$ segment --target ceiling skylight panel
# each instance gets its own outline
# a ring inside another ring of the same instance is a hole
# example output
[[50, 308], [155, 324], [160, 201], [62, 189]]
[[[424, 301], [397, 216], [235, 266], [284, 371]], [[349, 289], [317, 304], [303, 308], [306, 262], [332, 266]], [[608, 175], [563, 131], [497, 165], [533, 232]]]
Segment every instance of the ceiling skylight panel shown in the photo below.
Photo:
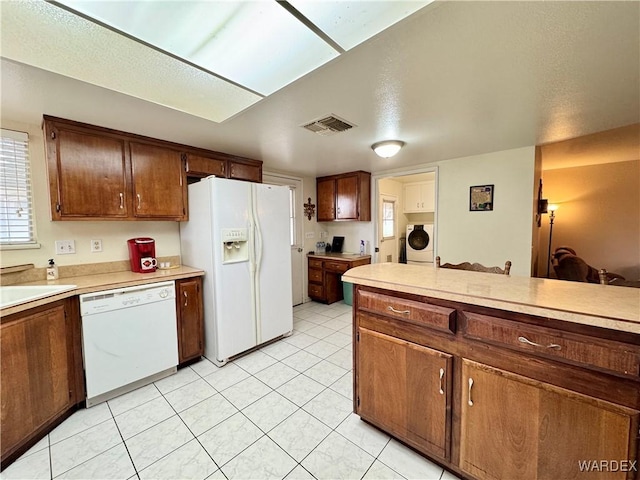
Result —
[[12, 1], [2, 3], [2, 14], [0, 18], [2, 37], [2, 57], [17, 61], [184, 112], [216, 122], [221, 122], [259, 101], [262, 97], [144, 45], [44, 1]]
[[273, 0], [249, 1], [137, 1], [128, 2], [63, 0], [64, 4], [73, 9], [147, 43], [200, 66], [205, 69], [261, 94], [268, 95], [315, 69], [338, 55], [336, 51]]
[[434, 0], [388, 1], [357, 1], [327, 0], [323, 1], [289, 0], [289, 3], [347, 51], [385, 29], [417, 11], [432, 2]]

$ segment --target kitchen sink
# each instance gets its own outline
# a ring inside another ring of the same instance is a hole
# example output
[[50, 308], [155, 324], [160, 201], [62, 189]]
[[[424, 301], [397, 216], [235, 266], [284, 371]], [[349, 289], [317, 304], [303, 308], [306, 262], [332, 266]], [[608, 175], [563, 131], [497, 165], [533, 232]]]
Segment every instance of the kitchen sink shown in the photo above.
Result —
[[17, 305], [23, 303], [55, 295], [67, 291], [75, 289], [77, 285], [47, 285], [17, 286], [0, 286], [0, 308], [5, 308]]

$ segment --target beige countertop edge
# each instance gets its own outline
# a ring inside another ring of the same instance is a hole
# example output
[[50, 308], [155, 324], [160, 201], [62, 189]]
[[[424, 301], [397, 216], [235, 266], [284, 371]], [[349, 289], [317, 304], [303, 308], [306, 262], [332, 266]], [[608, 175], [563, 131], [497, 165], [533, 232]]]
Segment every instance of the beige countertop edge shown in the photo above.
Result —
[[35, 300], [3, 309], [0, 316], [6, 316], [77, 295], [99, 291], [147, 284], [170, 280], [176, 280], [204, 275], [204, 271], [186, 266], [181, 266], [177, 268], [166, 270], [158, 270], [152, 273], [137, 273], [126, 271], [84, 276], [60, 278], [54, 281], [39, 281], [26, 283], [20, 285], [76, 285], [74, 289], [54, 295]]
[[362, 259], [370, 259], [372, 255], [362, 255], [354, 253], [334, 253], [328, 252], [330, 253], [313, 253], [315, 254], [308, 253], [307, 256], [311, 258], [334, 259], [343, 260], [354, 261]]
[[[421, 285], [412, 285], [391, 280], [369, 279], [356, 275], [357, 269], [363, 267], [357, 267], [343, 274], [341, 280], [357, 284], [406, 293], [437, 298], [507, 311], [520, 313], [543, 317], [619, 331], [640, 334], [640, 320], [635, 320], [602, 316], [568, 310], [559, 309], [501, 299], [496, 299], [450, 291], [439, 290]], [[623, 287], [601, 286], [611, 288], [625, 288]]]

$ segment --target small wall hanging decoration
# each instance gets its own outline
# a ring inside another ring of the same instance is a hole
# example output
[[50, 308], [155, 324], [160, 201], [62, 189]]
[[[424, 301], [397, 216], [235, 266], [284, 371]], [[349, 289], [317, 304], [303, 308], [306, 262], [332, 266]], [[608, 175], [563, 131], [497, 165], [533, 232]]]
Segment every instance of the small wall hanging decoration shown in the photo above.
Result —
[[311, 204], [311, 199], [310, 196], [308, 199], [308, 203], [303, 204], [304, 208], [304, 215], [307, 216], [307, 217], [310, 222], [311, 218], [315, 215], [315, 204]]
[[493, 211], [493, 201], [494, 185], [484, 185], [480, 186], [470, 186], [470, 211]]

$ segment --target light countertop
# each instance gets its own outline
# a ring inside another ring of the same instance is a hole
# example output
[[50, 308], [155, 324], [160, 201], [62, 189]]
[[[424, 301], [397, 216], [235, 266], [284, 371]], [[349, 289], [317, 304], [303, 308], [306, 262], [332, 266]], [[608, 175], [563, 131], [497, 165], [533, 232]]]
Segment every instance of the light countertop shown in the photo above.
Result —
[[356, 267], [343, 274], [342, 279], [351, 283], [487, 307], [539, 316], [610, 329], [640, 334], [640, 288], [634, 288], [537, 278], [504, 275], [392, 263], [381, 263]]
[[186, 266], [181, 266], [164, 270], [159, 269], [151, 273], [136, 273], [129, 271], [125, 271], [60, 278], [51, 282], [45, 280], [26, 283], [20, 285], [76, 285], [74, 289], [54, 295], [2, 309], [1, 316], [5, 316], [76, 295], [111, 289], [133, 286], [169, 280], [175, 280], [204, 275], [202, 270]]
[[365, 259], [369, 259], [372, 257], [369, 255], [363, 255], [352, 253], [342, 253], [328, 252], [326, 253], [321, 253], [307, 254], [308, 257], [312, 258], [316, 258], [333, 260], [337, 259], [342, 260], [355, 261]]

